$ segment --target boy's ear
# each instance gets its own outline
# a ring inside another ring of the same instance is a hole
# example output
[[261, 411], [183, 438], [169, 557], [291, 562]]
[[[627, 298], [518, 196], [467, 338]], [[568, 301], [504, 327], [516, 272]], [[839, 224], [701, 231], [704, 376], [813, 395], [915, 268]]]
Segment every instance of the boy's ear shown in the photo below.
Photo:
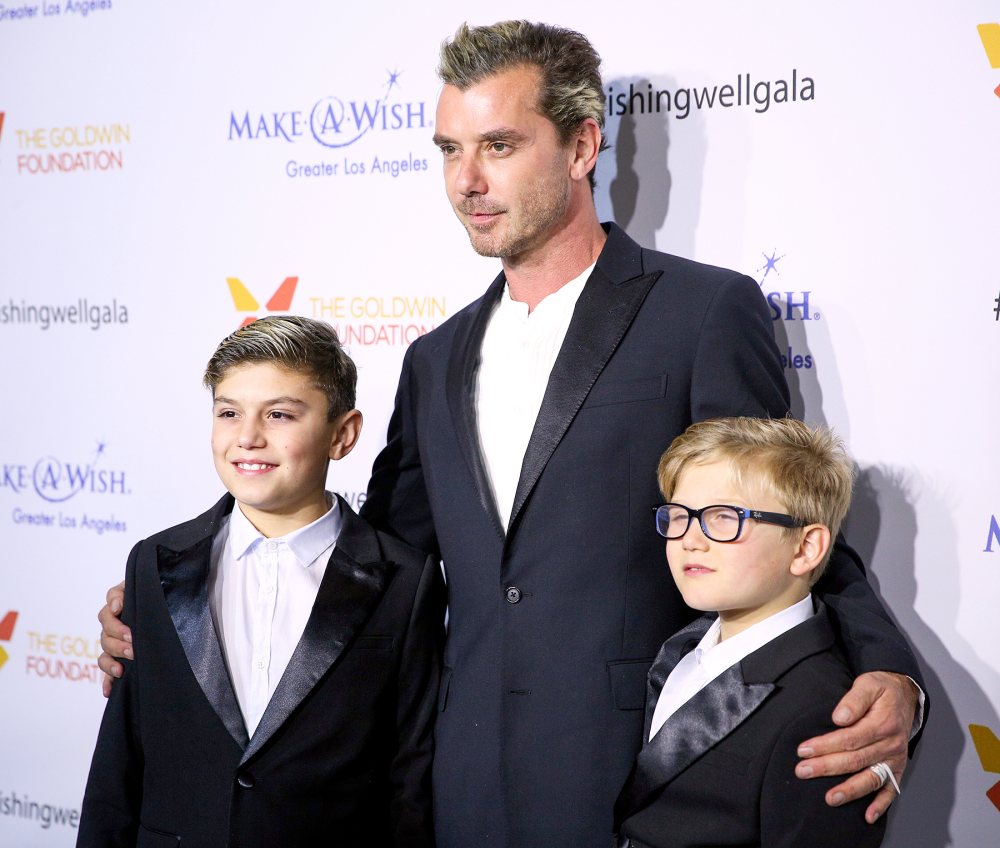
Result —
[[831, 546], [831, 534], [829, 528], [821, 524], [812, 524], [805, 527], [796, 552], [790, 568], [792, 574], [796, 576], [807, 576], [820, 565]]
[[349, 454], [357, 442], [362, 428], [363, 418], [359, 410], [353, 409], [344, 413], [334, 421], [334, 430], [329, 453], [329, 458], [333, 460], [341, 459]]

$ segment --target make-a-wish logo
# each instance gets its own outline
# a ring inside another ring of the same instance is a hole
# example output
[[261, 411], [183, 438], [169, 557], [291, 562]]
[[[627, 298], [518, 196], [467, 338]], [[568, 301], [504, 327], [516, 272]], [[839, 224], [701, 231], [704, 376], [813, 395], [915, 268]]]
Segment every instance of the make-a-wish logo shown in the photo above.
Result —
[[387, 78], [380, 91], [372, 92], [371, 96], [346, 98], [336, 95], [321, 97], [307, 110], [259, 111], [231, 111], [229, 116], [228, 141], [271, 139], [294, 143], [303, 138], [312, 139], [323, 147], [333, 149], [344, 148], [354, 144], [370, 133], [420, 129], [429, 126], [427, 102], [422, 100], [408, 101], [400, 98], [400, 70], [387, 71]]
[[[809, 321], [820, 320], [820, 313], [812, 311], [811, 299], [812, 290], [792, 290], [778, 281], [782, 274], [778, 263], [786, 258], [787, 254], [779, 254], [776, 248], [769, 253], [762, 252], [763, 263], [756, 271], [761, 275], [758, 281], [770, 309], [772, 321]], [[795, 346], [802, 347], [803, 337], [794, 346], [791, 342], [791, 333], [783, 333], [788, 336], [790, 342], [780, 354], [783, 368], [797, 370], [814, 368], [814, 357], [809, 351], [795, 350]], [[802, 336], [804, 332], [800, 330], [795, 335]]]
[[[298, 282], [298, 276], [289, 276], [279, 285], [264, 306], [269, 313], [287, 313], [290, 309]], [[240, 312], [247, 312], [256, 313], [260, 308], [259, 302], [241, 280], [235, 277], [228, 277], [227, 282], [235, 307]], [[257, 320], [257, 314], [252, 314], [244, 317], [241, 328]]]
[[771, 309], [772, 321], [821, 320], [821, 314], [817, 311], [812, 311], [810, 299], [812, 294], [811, 290], [780, 290], [776, 287], [782, 285], [777, 281], [781, 274], [777, 263], [786, 258], [787, 254], [778, 255], [777, 249], [773, 249], [770, 254], [762, 252], [764, 263], [756, 270], [763, 273], [758, 282]]
[[33, 463], [0, 463], [0, 490], [7, 490], [16, 494], [32, 491], [45, 502], [57, 504], [64, 503], [82, 493], [97, 495], [124, 496], [131, 494], [124, 470], [105, 468], [105, 453], [108, 445], [103, 441], [98, 441], [92, 457], [82, 462], [65, 460], [52, 455], [43, 456]]

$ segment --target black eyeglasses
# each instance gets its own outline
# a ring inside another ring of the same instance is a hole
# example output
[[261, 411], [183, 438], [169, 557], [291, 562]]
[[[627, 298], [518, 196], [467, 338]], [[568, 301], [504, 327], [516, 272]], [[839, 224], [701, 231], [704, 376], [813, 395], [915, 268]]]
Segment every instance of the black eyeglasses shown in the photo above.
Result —
[[803, 527], [807, 525], [806, 521], [784, 514], [763, 511], [728, 505], [710, 505], [696, 511], [680, 503], [668, 503], [655, 508], [656, 528], [659, 534], [669, 540], [681, 539], [689, 529], [692, 519], [698, 519], [701, 528], [706, 537], [714, 541], [723, 543], [736, 541], [740, 536], [746, 519], [792, 528]]

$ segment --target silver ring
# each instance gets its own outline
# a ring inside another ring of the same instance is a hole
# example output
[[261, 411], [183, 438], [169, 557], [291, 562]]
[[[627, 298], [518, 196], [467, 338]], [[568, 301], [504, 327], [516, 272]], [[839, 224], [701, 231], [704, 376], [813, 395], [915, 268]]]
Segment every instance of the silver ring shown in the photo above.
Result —
[[900, 795], [901, 791], [898, 783], [891, 769], [886, 762], [881, 761], [868, 768], [880, 779], [879, 788], [883, 787], [887, 781], [890, 782], [897, 794]]

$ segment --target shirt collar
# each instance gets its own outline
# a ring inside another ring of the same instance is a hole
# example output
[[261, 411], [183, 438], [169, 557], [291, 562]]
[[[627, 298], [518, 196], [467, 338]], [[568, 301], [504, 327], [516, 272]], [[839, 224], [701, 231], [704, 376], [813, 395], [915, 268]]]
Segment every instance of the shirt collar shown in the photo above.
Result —
[[509, 284], [505, 282], [497, 311], [512, 316], [518, 316], [525, 320], [538, 315], [540, 309], [542, 315], [551, 312], [557, 313], [564, 310], [572, 311], [588, 279], [596, 266], [596, 262], [585, 269], [580, 275], [566, 283], [554, 292], [545, 297], [535, 308], [529, 317], [527, 304], [511, 299], [509, 291]]
[[714, 671], [718, 673], [730, 667], [786, 631], [808, 619], [815, 613], [811, 594], [805, 598], [721, 642], [721, 619], [716, 619], [699, 643], [695, 650], [696, 661], [708, 671]]
[[[327, 492], [328, 501], [332, 499], [332, 506], [325, 514], [313, 522], [282, 537], [276, 537], [266, 541], [284, 544], [303, 567], [309, 567], [317, 560], [322, 552], [337, 542], [341, 530], [343, 521], [337, 497]], [[229, 524], [229, 540], [231, 552], [236, 560], [240, 560], [265, 538], [245, 516], [237, 503], [232, 512]]]

